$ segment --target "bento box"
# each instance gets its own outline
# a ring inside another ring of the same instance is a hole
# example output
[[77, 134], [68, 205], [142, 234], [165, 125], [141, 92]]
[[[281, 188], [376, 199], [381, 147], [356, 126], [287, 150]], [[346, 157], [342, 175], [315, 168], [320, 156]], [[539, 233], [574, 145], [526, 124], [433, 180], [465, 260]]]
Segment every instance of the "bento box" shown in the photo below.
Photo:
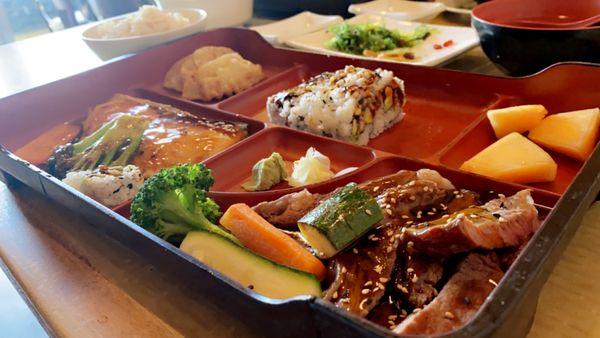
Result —
[[[84, 121], [91, 107], [100, 107], [117, 93], [139, 98], [143, 104], [158, 103], [157, 108], [188, 112], [195, 119], [208, 119], [231, 125], [244, 124], [245, 137], [202, 159], [202, 164], [211, 169], [215, 183], [207, 194], [224, 209], [239, 202], [254, 205], [307, 189], [312, 194], [331, 194], [352, 182], [362, 184], [403, 171], [412, 172], [431, 168], [457, 187], [476, 192], [488, 202], [497, 196], [509, 196], [528, 188], [541, 224], [499, 280], [473, 316], [466, 324], [440, 335], [453, 337], [526, 336], [532, 321], [540, 289], [585, 212], [600, 190], [600, 152], [594, 142], [592, 154], [580, 162], [552, 152], [557, 167], [555, 179], [544, 183], [513, 183], [461, 170], [461, 164], [497, 140], [486, 114], [488, 110], [526, 104], [542, 104], [551, 112], [572, 111], [600, 106], [600, 94], [596, 89], [600, 66], [580, 64], [561, 64], [526, 78], [503, 78], [416, 66], [327, 56], [274, 48], [252, 30], [229, 28], [199, 34], [111, 62], [101, 67], [0, 100], [0, 168], [5, 180], [23, 183], [81, 215], [94, 227], [145, 257], [157, 270], [175, 276], [193, 291], [192, 295], [224, 309], [236, 317], [259, 327], [265, 336], [336, 337], [378, 337], [397, 336], [393, 329], [347, 311], [327, 299], [303, 295], [282, 299], [265, 297], [242, 285], [129, 220], [129, 202], [110, 209], [69, 186], [56, 177], [16, 155], [17, 150], [56, 126]], [[381, 68], [391, 71], [403, 81], [406, 101], [402, 120], [362, 146], [274, 123], [269, 118], [265, 104], [270, 96], [299, 84], [324, 72], [342, 69], [347, 65], [373, 70]], [[260, 82], [225, 98], [202, 101], [182, 98], [177, 92], [163, 88], [163, 78], [174, 63], [200, 47], [209, 45], [229, 47], [250, 61], [261, 65], [264, 76]], [[353, 169], [323, 181], [303, 186], [282, 185], [266, 191], [246, 191], [241, 188], [257, 161], [277, 151], [284, 159], [299, 159], [310, 146], [328, 156], [332, 170]], [[446, 321], [455, 315], [446, 313]]]

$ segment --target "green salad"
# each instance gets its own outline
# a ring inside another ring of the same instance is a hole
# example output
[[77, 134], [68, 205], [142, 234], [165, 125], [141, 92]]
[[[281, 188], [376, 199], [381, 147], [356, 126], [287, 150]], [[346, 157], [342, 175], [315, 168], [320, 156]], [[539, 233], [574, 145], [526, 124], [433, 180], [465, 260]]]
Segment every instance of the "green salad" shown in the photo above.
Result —
[[428, 26], [424, 25], [418, 26], [413, 32], [407, 33], [403, 33], [396, 30], [390, 30], [378, 23], [352, 24], [344, 23], [333, 27], [328, 30], [336, 35], [327, 42], [327, 47], [339, 51], [354, 54], [362, 54], [366, 50], [377, 52], [391, 50], [404, 47], [412, 47], [424, 40], [431, 35], [432, 31]]

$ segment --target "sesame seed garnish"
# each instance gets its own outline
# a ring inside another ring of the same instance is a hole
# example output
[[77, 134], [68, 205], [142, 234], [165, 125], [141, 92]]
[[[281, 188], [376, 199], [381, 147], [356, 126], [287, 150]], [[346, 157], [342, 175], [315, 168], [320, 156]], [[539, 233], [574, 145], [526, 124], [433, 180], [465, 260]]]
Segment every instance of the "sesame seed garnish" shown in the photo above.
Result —
[[447, 214], [444, 215], [443, 214], [441, 218], [447, 218], [451, 216]]
[[377, 284], [376, 284], [378, 289], [383, 289], [381, 290], [385, 289], [385, 287], [382, 283], [377, 282]]
[[465, 217], [466, 216], [462, 213], [458, 213], [456, 217], [457, 219], [461, 219]]
[[412, 224], [415, 222], [411, 221], [409, 221], [405, 223], [407, 226]]
[[378, 287], [376, 287], [371, 291], [376, 292], [381, 289]]
[[346, 267], [342, 267], [341, 272], [342, 273], [346, 273], [347, 271]]
[[391, 216], [392, 215], [392, 211], [389, 209], [385, 209], [386, 213]]
[[361, 293], [364, 295], [368, 294], [368, 293], [372, 291], [369, 289], [362, 289]]
[[388, 323], [390, 325], [394, 325], [394, 321], [393, 320], [389, 320]]
[[393, 230], [388, 230], [386, 233], [387, 236], [392, 236], [393, 234]]
[[469, 217], [475, 219], [479, 217], [477, 214], [470, 214]]
[[501, 217], [499, 217], [498, 221], [500, 222], [504, 222], [507, 220], [505, 218]]
[[379, 280], [381, 283], [385, 283], [390, 280], [388, 279], [390, 278], [381, 277], [380, 276]]
[[433, 291], [434, 296], [437, 296], [438, 294], [438, 290], [434, 288]]
[[364, 306], [365, 302], [370, 301], [369, 298], [365, 298], [359, 305], [359, 309], [362, 310], [364, 310]]
[[421, 311], [421, 308], [415, 308], [415, 310], [414, 308], [412, 312], [415, 313], [419, 313], [417, 312]]
[[404, 219], [409, 219], [410, 217], [406, 215], [402, 215], [401, 218]]
[[372, 281], [368, 281], [363, 285], [366, 287], [371, 285], [374, 283]]
[[490, 279], [487, 281], [496, 287], [498, 286], [497, 282], [493, 281], [495, 280]]
[[432, 209], [433, 212], [437, 212], [437, 210], [435, 207], [433, 208]]
[[397, 319], [397, 315], [389, 315], [388, 318], [389, 320], [393, 320]]
[[407, 315], [407, 311], [404, 309], [401, 310], [401, 315], [402, 317], [406, 317]]
[[444, 317], [447, 319], [454, 319], [455, 317], [451, 312], [447, 311], [446, 313], [445, 311]]
[[390, 246], [388, 246], [386, 249], [386, 253], [389, 253], [394, 249]]
[[339, 292], [335, 291], [332, 296], [332, 299], [336, 299], [338, 297], [338, 293]]
[[423, 189], [423, 191], [427, 192], [428, 190], [429, 192], [429, 187], [427, 186], [426, 185]]
[[405, 270], [409, 273], [413, 272], [415, 270], [412, 268], [408, 268]]
[[358, 250], [355, 248], [353, 248], [352, 251], [354, 254], [358, 254]]
[[415, 274], [412, 279], [411, 281], [414, 283], [416, 283], [418, 280], [418, 276]]
[[365, 213], [370, 216], [372, 215], [372, 214], [371, 210], [367, 209], [366, 208]]
[[409, 200], [414, 201], [416, 200], [416, 197], [413, 195], [412, 194], [409, 198]]
[[454, 196], [455, 195], [458, 195], [460, 193], [458, 192], [460, 191], [457, 190], [453, 191]]
[[399, 284], [396, 285], [396, 286], [398, 290], [402, 291], [403, 293], [408, 294], [408, 289], [405, 287]]
[[428, 215], [433, 215], [436, 213], [434, 212], [427, 212]]
[[374, 267], [374, 271], [380, 274], [382, 271], [382, 267], [381, 265], [377, 265]]
[[499, 195], [498, 193], [498, 197], [501, 198], [505, 198], [506, 196], [505, 195], [500, 193]]
[[396, 198], [392, 197], [391, 200], [392, 203], [395, 204], [396, 204], [397, 201]]
[[406, 246], [408, 247], [406, 248], [412, 248], [414, 245], [415, 244], [411, 241], [409, 241]]
[[379, 186], [375, 186], [373, 189], [373, 192], [377, 192], [378, 191], [380, 187]]

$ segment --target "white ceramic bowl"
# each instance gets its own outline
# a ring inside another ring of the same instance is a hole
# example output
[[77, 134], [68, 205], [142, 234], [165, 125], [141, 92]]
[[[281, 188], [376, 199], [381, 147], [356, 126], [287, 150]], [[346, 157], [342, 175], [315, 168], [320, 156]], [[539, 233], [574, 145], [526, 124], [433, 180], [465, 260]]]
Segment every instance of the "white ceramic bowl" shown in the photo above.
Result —
[[230, 26], [238, 26], [251, 19], [253, 11], [253, 0], [156, 0], [159, 7], [163, 9], [180, 8], [200, 8], [206, 11], [208, 15], [206, 26], [207, 29], [211, 29]]
[[[166, 12], [178, 12], [190, 19], [191, 24], [187, 26], [169, 31], [138, 36], [118, 38], [100, 38], [97, 31], [98, 24], [89, 28], [82, 33], [82, 38], [86, 43], [101, 59], [106, 60], [122, 55], [137, 52], [161, 44], [203, 31], [206, 25], [207, 13], [201, 9], [171, 9]], [[130, 14], [125, 15], [112, 18], [102, 23], [118, 20], [123, 18]]]

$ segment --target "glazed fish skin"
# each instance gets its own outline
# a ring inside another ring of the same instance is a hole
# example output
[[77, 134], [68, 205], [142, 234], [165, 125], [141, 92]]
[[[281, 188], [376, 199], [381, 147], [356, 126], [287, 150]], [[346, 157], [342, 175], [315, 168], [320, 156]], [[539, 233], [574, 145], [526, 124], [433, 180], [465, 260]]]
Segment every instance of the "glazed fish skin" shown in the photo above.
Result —
[[335, 138], [361, 145], [366, 145], [370, 138], [374, 138], [387, 128], [401, 120], [404, 115], [402, 108], [405, 102], [403, 81], [398, 78], [390, 71], [380, 69], [372, 70], [347, 65], [345, 68], [334, 72], [325, 72], [312, 78], [296, 87], [274, 94], [268, 98], [266, 108], [270, 121], [277, 124], [284, 125], [316, 134]]
[[510, 197], [501, 197], [490, 201], [481, 207], [472, 208], [470, 213], [459, 212], [446, 220], [440, 219], [438, 224], [434, 224], [412, 227], [406, 230], [404, 236], [405, 242], [412, 242], [415, 250], [429, 255], [442, 256], [463, 252], [476, 248], [493, 249], [520, 245], [530, 237], [538, 228], [540, 224], [537, 211], [535, 207], [529, 190], [523, 190]]
[[132, 157], [132, 163], [139, 167], [146, 178], [156, 173], [159, 169], [185, 163], [197, 163], [225, 149], [246, 137], [248, 133], [246, 124], [204, 119], [165, 104], [121, 94], [116, 94], [108, 101], [94, 107], [84, 122], [84, 136], [88, 135], [113, 118], [126, 114], [146, 117], [151, 121], [142, 138], [137, 154]]
[[451, 331], [462, 326], [471, 320], [485, 300], [503, 276], [503, 273], [499, 266], [498, 259], [494, 253], [488, 254], [471, 253], [459, 265], [458, 270], [448, 281], [434, 300], [419, 311], [410, 315], [394, 329], [394, 333], [399, 334], [432, 335]]

